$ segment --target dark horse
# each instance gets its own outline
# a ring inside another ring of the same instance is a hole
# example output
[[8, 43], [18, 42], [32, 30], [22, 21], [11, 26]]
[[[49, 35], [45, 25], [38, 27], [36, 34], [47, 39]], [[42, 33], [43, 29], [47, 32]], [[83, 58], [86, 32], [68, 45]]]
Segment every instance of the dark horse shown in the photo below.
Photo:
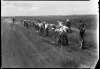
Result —
[[63, 45], [61, 46], [65, 46], [69, 45], [68, 41], [68, 37], [66, 33], [67, 32], [62, 32], [58, 37], [58, 44], [59, 46]]

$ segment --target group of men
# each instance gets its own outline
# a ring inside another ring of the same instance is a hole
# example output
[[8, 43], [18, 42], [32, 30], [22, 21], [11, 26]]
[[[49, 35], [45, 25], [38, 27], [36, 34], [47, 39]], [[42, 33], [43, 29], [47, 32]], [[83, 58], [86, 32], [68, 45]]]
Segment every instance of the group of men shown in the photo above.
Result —
[[[34, 27], [38, 33], [42, 33], [41, 34], [49, 37], [49, 33], [51, 33], [51, 31], [55, 32], [56, 38], [55, 38], [57, 42], [55, 42], [59, 45], [57, 46], [68, 46], [69, 45], [69, 41], [68, 38], [67, 33], [71, 33], [71, 23], [69, 19], [65, 19], [67, 20], [64, 22], [63, 22], [59, 20], [57, 20], [57, 26], [56, 24], [52, 24], [45, 21], [41, 21], [40, 19], [32, 21], [30, 20], [23, 20], [24, 26], [25, 27], [27, 28]], [[84, 38], [86, 27], [86, 25], [85, 24], [81, 24], [79, 27], [80, 32], [79, 30], [80, 34], [79, 32], [80, 35], [81, 41], [81, 48], [85, 46], [83, 46], [84, 44]], [[14, 19], [13, 20], [14, 22]]]

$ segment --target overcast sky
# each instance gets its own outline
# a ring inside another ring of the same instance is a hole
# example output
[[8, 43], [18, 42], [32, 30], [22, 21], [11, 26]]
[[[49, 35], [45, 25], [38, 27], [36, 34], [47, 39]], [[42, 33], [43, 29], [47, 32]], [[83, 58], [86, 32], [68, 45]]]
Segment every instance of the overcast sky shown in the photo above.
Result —
[[97, 14], [98, 9], [97, 5], [97, 1], [99, 0], [93, 0], [91, 1], [9, 1], [11, 2], [7, 1], [2, 1], [1, 6], [1, 15], [4, 16], [33, 16], [40, 15], [38, 16], [43, 15], [71, 15], [76, 14], [74, 15], [81, 14]]

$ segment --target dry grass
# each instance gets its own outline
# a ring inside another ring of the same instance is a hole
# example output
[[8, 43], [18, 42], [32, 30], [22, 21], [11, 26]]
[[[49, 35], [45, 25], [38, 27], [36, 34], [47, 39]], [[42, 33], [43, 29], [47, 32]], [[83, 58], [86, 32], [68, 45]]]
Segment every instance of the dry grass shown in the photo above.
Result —
[[[93, 64], [96, 58], [97, 58], [96, 54], [93, 54], [96, 49], [96, 44], [94, 42], [93, 36], [92, 34], [88, 34], [92, 32], [87, 31], [87, 36], [91, 36], [87, 38], [86, 37], [88, 49], [84, 50], [78, 48], [77, 39], [71, 38], [71, 33], [70, 36], [70, 40], [72, 40], [72, 45], [60, 48], [55, 47], [55, 46], [56, 45], [51, 43], [52, 39], [39, 36], [38, 33], [35, 32], [34, 28], [28, 29], [24, 28], [22, 24], [17, 24], [15, 25], [9, 24], [6, 22], [2, 22], [1, 34], [2, 38], [2, 59], [3, 67], [23, 67], [21, 68], [26, 67], [26, 68], [29, 67], [41, 68], [46, 67], [47, 69], [47, 67], [51, 68], [56, 67], [62, 67], [67, 68], [72, 67], [76, 68], [80, 67], [80, 65], [84, 64], [89, 66], [89, 65]], [[71, 21], [76, 23], [73, 23], [73, 27], [77, 28], [78, 26], [79, 17], [84, 18], [83, 20], [84, 22], [88, 22], [84, 20], [93, 20], [94, 17], [90, 16], [84, 17], [86, 16], [69, 16], [68, 18], [72, 19]], [[57, 19], [59, 19], [63, 20], [67, 17], [60, 16], [62, 17], [54, 17], [54, 19], [51, 15], [49, 18], [49, 16], [47, 17], [32, 17], [35, 18], [40, 18], [46, 20], [50, 23], [55, 23]], [[87, 23], [89, 24], [88, 30], [91, 30], [92, 27], [93, 31], [95, 28], [91, 22], [91, 21]], [[24, 18], [22, 17], [16, 17], [16, 19], [19, 23], [19, 21]], [[11, 60], [11, 64], [10, 62]], [[74, 42], [75, 41], [77, 42]]]

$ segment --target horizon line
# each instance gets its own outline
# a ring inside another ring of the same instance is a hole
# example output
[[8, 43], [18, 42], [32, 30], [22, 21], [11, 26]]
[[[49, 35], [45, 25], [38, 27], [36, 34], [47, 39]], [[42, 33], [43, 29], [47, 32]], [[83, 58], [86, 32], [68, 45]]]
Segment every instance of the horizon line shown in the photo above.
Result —
[[[81, 16], [82, 15], [82, 16], [85, 16], [85, 15], [97, 15], [97, 14], [83, 14], [83, 15], [82, 14], [75, 14], [74, 15], [72, 14], [72, 15], [33, 15], [33, 18], [34, 16]], [[14, 16], [1, 16], [1, 17], [14, 17]], [[27, 16], [25, 15], [26, 17], [32, 17], [32, 16]], [[22, 15], [23, 18], [23, 15]], [[16, 16], [15, 17], [16, 17]], [[19, 16], [18, 17], [19, 17]]]

